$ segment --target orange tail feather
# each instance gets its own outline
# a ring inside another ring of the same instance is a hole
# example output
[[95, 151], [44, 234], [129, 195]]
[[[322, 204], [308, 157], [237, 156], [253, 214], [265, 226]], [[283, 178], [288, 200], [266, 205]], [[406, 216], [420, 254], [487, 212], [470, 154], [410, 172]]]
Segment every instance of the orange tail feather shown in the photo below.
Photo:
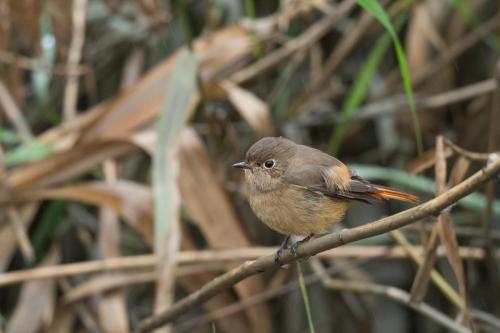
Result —
[[372, 185], [375, 187], [376, 191], [369, 194], [375, 199], [396, 200], [405, 202], [416, 203], [420, 202], [418, 197], [411, 194], [406, 193], [402, 192], [386, 187], [378, 185]]

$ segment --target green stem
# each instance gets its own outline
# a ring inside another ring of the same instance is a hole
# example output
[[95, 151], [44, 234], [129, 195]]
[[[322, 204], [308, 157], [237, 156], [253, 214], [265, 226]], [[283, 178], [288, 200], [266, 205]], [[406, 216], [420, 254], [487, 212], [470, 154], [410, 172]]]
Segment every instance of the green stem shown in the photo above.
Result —
[[313, 322], [312, 315], [309, 302], [308, 295], [306, 287], [302, 270], [301, 266], [299, 261], [296, 262], [297, 265], [299, 284], [300, 289], [301, 293], [304, 303], [310, 333], [315, 333], [315, 330]]

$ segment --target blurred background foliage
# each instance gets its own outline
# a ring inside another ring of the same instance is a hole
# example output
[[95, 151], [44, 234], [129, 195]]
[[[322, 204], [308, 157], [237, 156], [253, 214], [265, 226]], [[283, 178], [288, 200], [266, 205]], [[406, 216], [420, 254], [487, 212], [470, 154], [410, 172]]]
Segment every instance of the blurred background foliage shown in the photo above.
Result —
[[[266, 0], [44, 0], [2, 0], [0, 10], [0, 332], [125, 332], [133, 330], [141, 320], [193, 291], [243, 260], [269, 252], [282, 238], [260, 223], [250, 210], [241, 187], [241, 174], [230, 168], [260, 136], [280, 135], [334, 154], [367, 179], [417, 194], [424, 200], [435, 196], [436, 186], [450, 186], [483, 167], [488, 156], [476, 159], [459, 154], [447, 140], [471, 151], [488, 152], [500, 150], [500, 66], [500, 10], [498, 0], [400, 0], [388, 1]], [[421, 261], [428, 259], [437, 218], [429, 218], [399, 233], [366, 239], [320, 260], [314, 258], [302, 265], [316, 332], [444, 332], [450, 329], [500, 332], [500, 286], [498, 276], [500, 195], [493, 182], [439, 216], [441, 246], [438, 250], [435, 273], [416, 274]], [[254, 276], [178, 319], [165, 332], [305, 332], [310, 328], [293, 267]], [[385, 203], [370, 206], [354, 205], [341, 227], [361, 225], [409, 207], [403, 204]], [[56, 276], [67, 263], [104, 259], [116, 263], [115, 267], [82, 268], [47, 279], [38, 279], [33, 271], [12, 283], [9, 274], [20, 270], [48, 266], [47, 275]], [[435, 312], [413, 311], [407, 296], [423, 299]], [[433, 283], [419, 293], [412, 286], [430, 277]], [[449, 326], [437, 320], [436, 313], [446, 316]], [[433, 170], [437, 161], [446, 161], [444, 168]], [[248, 255], [251, 245], [263, 251]]]

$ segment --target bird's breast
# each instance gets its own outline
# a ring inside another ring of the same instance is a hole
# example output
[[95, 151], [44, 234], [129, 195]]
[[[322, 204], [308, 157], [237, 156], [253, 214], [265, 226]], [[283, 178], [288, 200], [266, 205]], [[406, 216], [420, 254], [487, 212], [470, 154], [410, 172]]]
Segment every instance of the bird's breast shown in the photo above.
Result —
[[347, 201], [336, 200], [325, 196], [323, 194], [314, 192], [295, 185], [285, 185], [275, 190], [266, 192], [251, 191], [247, 192], [248, 199], [251, 206], [256, 215], [267, 225], [271, 228], [285, 235], [296, 235], [305, 236], [311, 234], [319, 234], [327, 232], [332, 225], [340, 222], [349, 206]]

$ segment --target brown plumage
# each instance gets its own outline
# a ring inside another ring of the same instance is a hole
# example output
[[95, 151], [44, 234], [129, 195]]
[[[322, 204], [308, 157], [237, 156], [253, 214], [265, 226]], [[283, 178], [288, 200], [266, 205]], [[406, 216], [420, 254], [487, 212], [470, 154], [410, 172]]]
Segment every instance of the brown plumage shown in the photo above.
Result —
[[345, 165], [337, 159], [319, 150], [306, 146], [297, 144], [287, 139], [279, 137], [268, 137], [258, 141], [247, 152], [245, 161], [233, 165], [245, 170], [246, 192], [250, 205], [258, 217], [271, 228], [285, 235], [306, 235], [326, 233], [332, 225], [341, 221], [352, 200], [367, 202], [374, 200], [390, 199], [408, 202], [418, 202], [418, 197], [386, 187], [373, 184], [356, 175]]

